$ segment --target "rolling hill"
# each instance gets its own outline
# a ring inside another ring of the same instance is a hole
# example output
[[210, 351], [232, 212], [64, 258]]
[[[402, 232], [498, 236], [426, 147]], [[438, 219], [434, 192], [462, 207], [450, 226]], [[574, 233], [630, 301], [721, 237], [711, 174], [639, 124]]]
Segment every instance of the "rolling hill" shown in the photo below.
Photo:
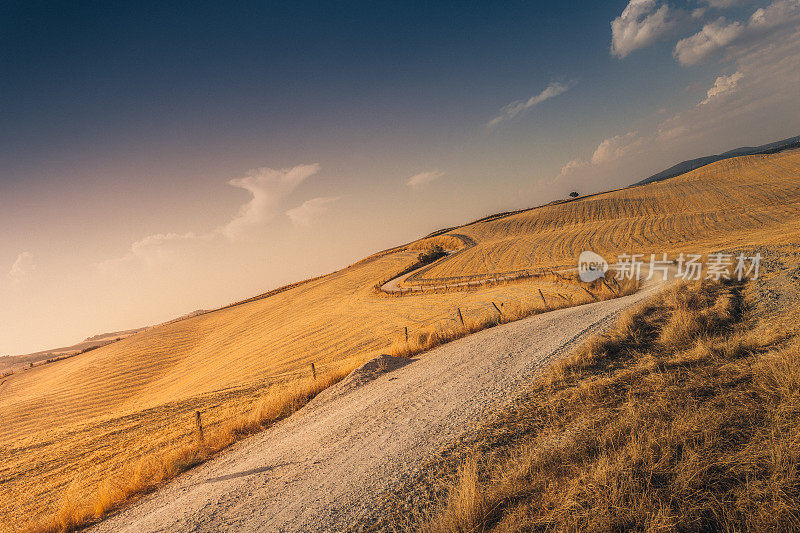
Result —
[[727, 151], [723, 153], [715, 155], [701, 157], [681, 162], [665, 170], [652, 175], [647, 178], [636, 183], [633, 185], [641, 185], [660, 181], [674, 177], [696, 169], [714, 162], [740, 156], [766, 154], [775, 153], [800, 147], [800, 136], [797, 136], [755, 147], [742, 147]]
[[0, 383], [0, 515], [3, 524], [12, 529], [30, 520], [30, 515], [53, 512], [65, 490], [85, 491], [127, 463], [171, 445], [192, 439], [194, 412], [200, 410], [209, 425], [218, 424], [253, 405], [271, 386], [309, 376], [312, 361], [322, 374], [384, 352], [408, 330], [413, 336], [455, 321], [458, 311], [470, 317], [492, 313], [492, 303], [532, 307], [540, 304], [540, 288], [545, 298], [577, 298], [582, 289], [569, 282], [534, 277], [507, 284], [489, 284], [467, 291], [462, 288], [397, 297], [382, 293], [374, 288], [412, 264], [419, 252], [436, 243], [455, 251], [426, 270], [425, 278], [444, 280], [460, 276], [486, 277], [524, 269], [556, 269], [573, 266], [580, 251], [593, 250], [612, 260], [620, 253], [705, 252], [794, 244], [800, 235], [800, 150], [739, 157], [718, 161], [671, 179], [476, 221], [369, 257], [342, 270], [231, 306], [154, 327], [82, 355], [13, 374]]

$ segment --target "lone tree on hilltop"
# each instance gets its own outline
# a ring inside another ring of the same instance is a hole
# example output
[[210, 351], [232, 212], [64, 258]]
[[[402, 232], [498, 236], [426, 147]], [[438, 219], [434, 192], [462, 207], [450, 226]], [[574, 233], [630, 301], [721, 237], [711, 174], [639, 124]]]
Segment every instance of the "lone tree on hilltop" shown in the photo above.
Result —
[[569, 197], [574, 198], [575, 198], [581, 195], [578, 192], [574, 191], [569, 193]]

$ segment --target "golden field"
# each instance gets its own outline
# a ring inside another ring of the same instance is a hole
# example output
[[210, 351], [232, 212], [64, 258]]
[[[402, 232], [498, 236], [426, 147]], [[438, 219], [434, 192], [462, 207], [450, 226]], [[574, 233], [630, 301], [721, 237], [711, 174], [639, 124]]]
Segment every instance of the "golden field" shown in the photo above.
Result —
[[466, 319], [479, 320], [494, 315], [492, 303], [527, 310], [544, 309], [537, 289], [541, 289], [548, 301], [571, 300], [576, 304], [588, 298], [577, 285], [550, 276], [476, 288], [394, 297], [375, 291], [375, 285], [409, 266], [419, 251], [434, 243], [461, 250], [426, 269], [425, 278], [494, 274], [530, 268], [572, 266], [581, 250], [595, 250], [611, 261], [619, 253], [701, 252], [797, 242], [800, 228], [800, 152], [764, 156], [748, 156], [719, 162], [667, 181], [554, 204], [456, 228], [444, 234], [380, 253], [339, 271], [245, 303], [155, 327], [115, 343], [75, 357], [13, 374], [0, 382], [0, 524], [10, 532], [33, 525], [37, 518], [54, 515], [65, 494], [92, 495], [100, 484], [143, 458], [194, 442], [194, 412], [199, 411], [210, 430], [253, 410], [275, 386], [309, 378], [312, 361], [322, 376], [337, 375], [403, 340], [405, 326], [412, 337], [453, 326], [459, 308]]
[[477, 241], [477, 245], [430, 269], [425, 276], [438, 277], [466, 275], [498, 270], [515, 270], [528, 268], [532, 262], [539, 266], [575, 265], [577, 254], [584, 250], [594, 250], [610, 261], [620, 253], [700, 252], [713, 248], [727, 249], [764, 241], [791, 242], [790, 236], [800, 225], [797, 215], [800, 180], [800, 154], [792, 152], [782, 154], [741, 157], [718, 162], [666, 181], [599, 194], [577, 200], [547, 205], [537, 209], [454, 230]]

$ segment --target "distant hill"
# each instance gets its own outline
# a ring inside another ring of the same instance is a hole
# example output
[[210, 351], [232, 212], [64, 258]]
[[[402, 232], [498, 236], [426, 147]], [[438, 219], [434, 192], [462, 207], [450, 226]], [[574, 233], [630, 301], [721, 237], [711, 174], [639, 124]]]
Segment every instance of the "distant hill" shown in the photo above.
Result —
[[81, 344], [102, 341], [116, 340], [118, 338], [129, 336], [140, 331], [145, 328], [137, 328], [128, 330], [113, 332], [100, 334], [86, 338]]
[[[33, 366], [84, 353], [120, 340], [150, 328], [151, 326], [100, 334], [89, 337], [78, 343], [70, 346], [50, 349], [28, 354], [18, 355], [0, 356], [0, 375]], [[209, 312], [203, 308], [183, 315], [164, 323], [166, 324], [193, 317]]]
[[794, 137], [770, 143], [755, 147], [741, 147], [725, 152], [721, 154], [706, 156], [682, 162], [640, 181], [633, 184], [635, 186], [656, 182], [671, 178], [685, 173], [715, 162], [739, 156], [776, 153], [782, 151], [795, 148], [800, 148], [800, 136]]
[[21, 355], [7, 356], [0, 357], [0, 374], [42, 364], [47, 361], [68, 357], [89, 351], [122, 339], [148, 328], [139, 328], [128, 330], [105, 333], [88, 337], [83, 341], [73, 345], [69, 346], [51, 349], [33, 353]]

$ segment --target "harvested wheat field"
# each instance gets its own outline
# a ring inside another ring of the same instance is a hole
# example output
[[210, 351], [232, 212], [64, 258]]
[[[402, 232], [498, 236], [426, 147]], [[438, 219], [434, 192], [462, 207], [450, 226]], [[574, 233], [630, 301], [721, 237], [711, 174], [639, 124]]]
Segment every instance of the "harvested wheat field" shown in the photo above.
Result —
[[[725, 160], [666, 181], [550, 205], [456, 228], [446, 233], [374, 255], [344, 269], [261, 298], [153, 328], [85, 354], [13, 374], [0, 381], [0, 523], [10, 532], [40, 525], [50, 529], [66, 529], [102, 515], [128, 497], [131, 490], [118, 486], [122, 479], [138, 476], [134, 492], [145, 490], [215, 452], [242, 435], [251, 433], [298, 408], [319, 390], [311, 376], [313, 362], [320, 383], [334, 382], [360, 363], [382, 352], [409, 353], [498, 321], [497, 305], [508, 319], [593, 299], [567, 277], [544, 274], [507, 282], [486, 283], [485, 279], [523, 270], [562, 269], [573, 266], [580, 251], [593, 250], [613, 260], [618, 253], [704, 252], [796, 243], [800, 233], [800, 151]], [[436, 243], [453, 252], [398, 285], [421, 286], [420, 278], [450, 286], [401, 296], [376, 289], [412, 264], [419, 252]], [[210, 445], [197, 452], [194, 412], [200, 411]], [[452, 280], [469, 275], [482, 284], [466, 287]], [[596, 297], [612, 297], [607, 287], [596, 287]]]

